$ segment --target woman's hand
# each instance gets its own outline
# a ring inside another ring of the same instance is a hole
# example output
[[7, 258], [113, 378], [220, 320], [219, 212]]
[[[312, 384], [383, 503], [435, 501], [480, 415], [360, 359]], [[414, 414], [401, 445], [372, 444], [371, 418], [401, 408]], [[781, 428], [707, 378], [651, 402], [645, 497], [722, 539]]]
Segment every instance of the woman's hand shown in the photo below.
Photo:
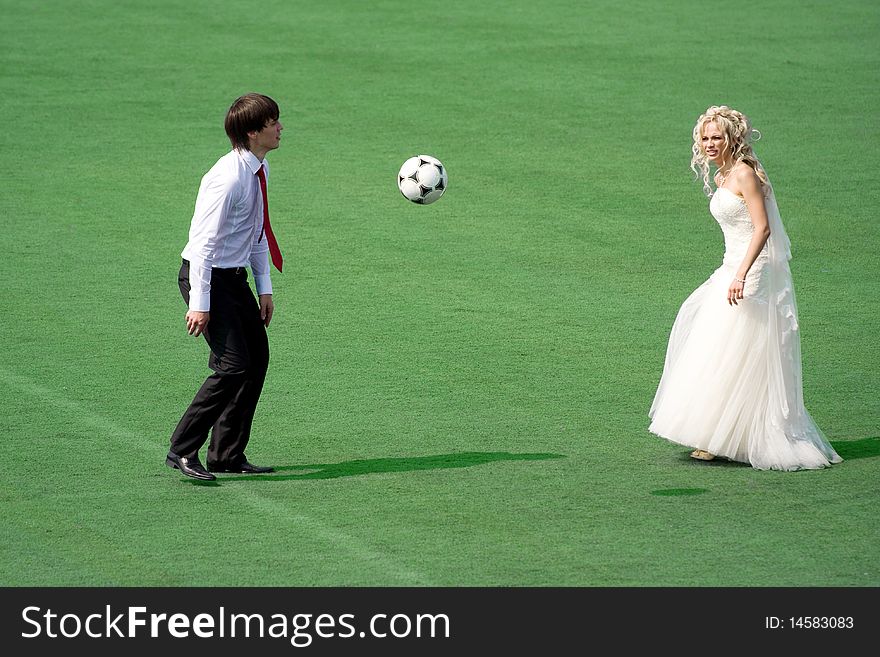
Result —
[[744, 290], [745, 278], [734, 278], [729, 287], [727, 297], [729, 305], [738, 305], [737, 299], [744, 299]]

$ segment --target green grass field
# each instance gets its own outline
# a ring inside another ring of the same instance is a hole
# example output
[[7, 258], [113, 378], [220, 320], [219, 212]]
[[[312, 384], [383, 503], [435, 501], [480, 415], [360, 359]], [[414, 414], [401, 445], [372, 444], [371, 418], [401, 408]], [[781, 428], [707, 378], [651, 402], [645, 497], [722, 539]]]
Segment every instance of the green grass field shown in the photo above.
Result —
[[[3, 116], [0, 287], [0, 432], [5, 446], [1, 477], [0, 584], [8, 586], [403, 586], [880, 586], [880, 372], [876, 163], [880, 133], [880, 7], [874, 0], [742, 2], [727, 9], [698, 2], [524, 0], [444, 3], [145, 0], [24, 3], [0, 0], [0, 106]], [[668, 334], [680, 303], [721, 262], [722, 237], [688, 168], [692, 123], [712, 103], [744, 110], [765, 136], [755, 147], [770, 174], [794, 248], [793, 272], [801, 312], [806, 406], [846, 461], [826, 471], [764, 473], [736, 463], [693, 463], [686, 450], [649, 435], [647, 413], [661, 372]], [[263, 477], [226, 476], [202, 486], [163, 465], [171, 431], [206, 374], [207, 346], [186, 335], [176, 277], [200, 177], [229, 148], [221, 123], [231, 100], [251, 90], [277, 99], [285, 128], [281, 149], [270, 154], [272, 222], [285, 255], [285, 274], [274, 276], [277, 313], [269, 332], [273, 359], [247, 456], [279, 471]], [[449, 168], [449, 190], [438, 203], [423, 208], [404, 201], [394, 185], [399, 164], [418, 152], [433, 154]]]

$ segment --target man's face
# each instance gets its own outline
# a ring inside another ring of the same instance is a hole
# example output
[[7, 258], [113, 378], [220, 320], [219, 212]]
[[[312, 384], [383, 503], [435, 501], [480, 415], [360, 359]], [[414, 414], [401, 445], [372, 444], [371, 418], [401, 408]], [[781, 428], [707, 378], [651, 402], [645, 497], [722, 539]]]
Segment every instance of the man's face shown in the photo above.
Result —
[[283, 127], [279, 120], [270, 119], [261, 131], [248, 133], [252, 152], [253, 150], [267, 151], [277, 149], [280, 143], [281, 134]]

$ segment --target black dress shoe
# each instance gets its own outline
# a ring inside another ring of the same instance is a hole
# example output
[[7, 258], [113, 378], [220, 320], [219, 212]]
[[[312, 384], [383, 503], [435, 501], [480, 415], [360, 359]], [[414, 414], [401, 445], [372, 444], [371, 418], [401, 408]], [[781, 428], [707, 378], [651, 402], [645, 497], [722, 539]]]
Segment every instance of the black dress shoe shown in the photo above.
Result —
[[243, 461], [237, 465], [217, 464], [208, 464], [208, 469], [210, 472], [231, 473], [252, 474], [267, 473], [274, 472], [274, 468], [269, 466], [260, 466], [254, 465], [246, 461]]
[[182, 457], [170, 451], [166, 458], [166, 465], [172, 468], [180, 470], [182, 474], [196, 479], [209, 481], [217, 478], [204, 468], [197, 457]]

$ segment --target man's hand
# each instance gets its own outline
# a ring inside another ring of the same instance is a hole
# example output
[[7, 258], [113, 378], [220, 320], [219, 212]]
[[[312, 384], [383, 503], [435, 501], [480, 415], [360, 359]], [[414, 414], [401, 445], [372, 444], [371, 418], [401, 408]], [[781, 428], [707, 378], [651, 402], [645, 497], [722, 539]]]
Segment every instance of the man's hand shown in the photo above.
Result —
[[261, 294], [259, 298], [260, 316], [263, 321], [265, 326], [268, 327], [274, 313], [274, 303], [272, 294]]
[[209, 321], [210, 317], [209, 312], [195, 311], [188, 311], [185, 317], [187, 328], [189, 334], [197, 337], [203, 333]]

